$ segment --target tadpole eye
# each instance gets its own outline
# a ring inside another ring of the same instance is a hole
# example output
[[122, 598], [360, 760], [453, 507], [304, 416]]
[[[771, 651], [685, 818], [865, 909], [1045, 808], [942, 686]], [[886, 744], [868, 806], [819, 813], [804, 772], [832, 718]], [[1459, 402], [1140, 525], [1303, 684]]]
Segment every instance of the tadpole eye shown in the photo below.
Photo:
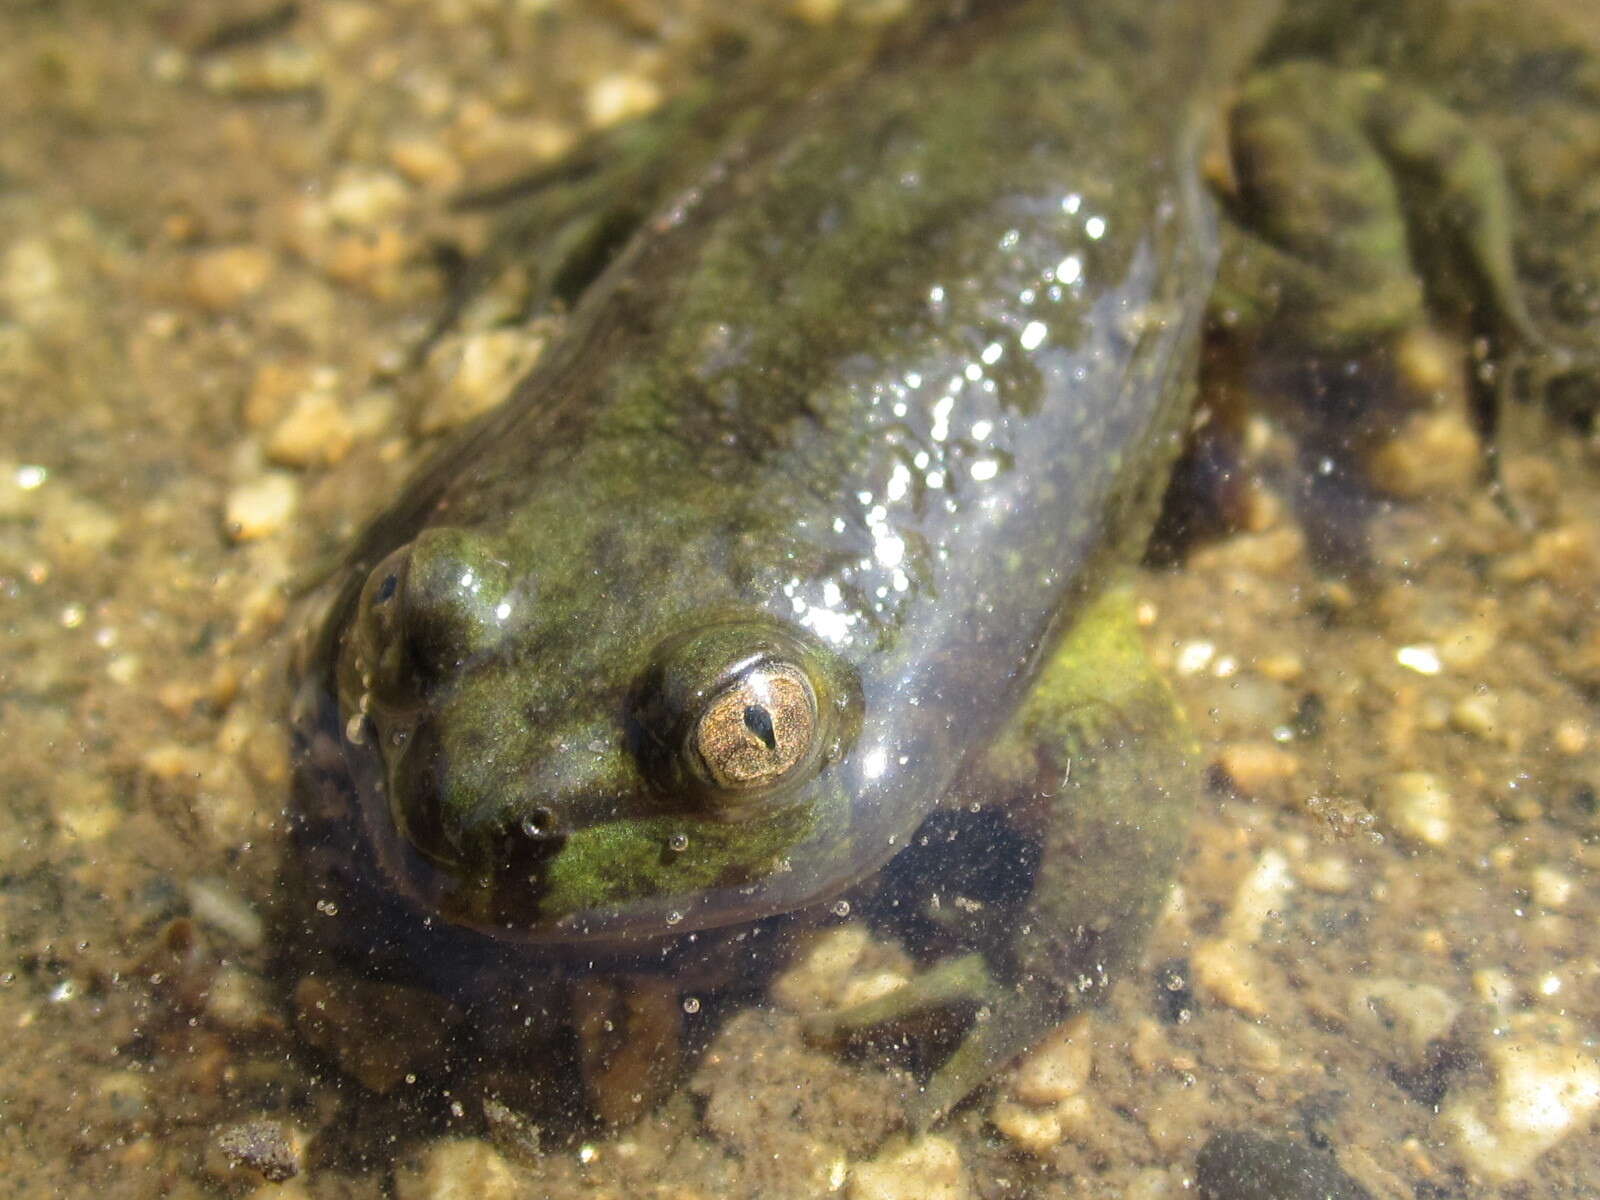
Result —
[[690, 745], [710, 782], [727, 791], [745, 791], [774, 785], [809, 755], [818, 731], [817, 701], [809, 681], [800, 669], [787, 663], [766, 661], [752, 665], [711, 698], [693, 728]]
[[668, 806], [723, 822], [756, 819], [802, 801], [805, 784], [843, 756], [859, 728], [861, 692], [854, 670], [810, 634], [762, 614], [728, 615], [667, 636], [658, 646], [637, 681], [630, 702], [630, 723], [640, 767]]

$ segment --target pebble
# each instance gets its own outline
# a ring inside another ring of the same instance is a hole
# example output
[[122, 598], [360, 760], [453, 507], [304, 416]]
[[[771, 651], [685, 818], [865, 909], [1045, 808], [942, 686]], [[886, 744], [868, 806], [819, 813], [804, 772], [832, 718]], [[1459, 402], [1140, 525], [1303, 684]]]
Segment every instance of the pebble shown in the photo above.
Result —
[[1253, 664], [1255, 670], [1267, 679], [1283, 684], [1293, 684], [1305, 675], [1305, 663], [1300, 655], [1291, 651], [1280, 651], [1261, 656]]
[[204, 1013], [211, 1024], [223, 1030], [250, 1034], [281, 1031], [287, 1027], [286, 1021], [275, 1005], [271, 989], [263, 978], [231, 963], [226, 963], [217, 970], [208, 987], [204, 1002]]
[[27, 236], [9, 244], [0, 256], [0, 297], [23, 323], [41, 328], [49, 325], [58, 312], [64, 287], [64, 278], [57, 256], [46, 239]]
[[341, 171], [334, 181], [324, 202], [329, 216], [340, 225], [356, 230], [371, 230], [400, 216], [410, 204], [409, 192], [402, 180], [389, 171], [363, 167], [348, 167]]
[[1217, 758], [1217, 764], [1237, 791], [1244, 796], [1258, 797], [1293, 778], [1302, 768], [1298, 756], [1270, 742], [1236, 742], [1223, 747]]
[[95, 1081], [94, 1096], [100, 1111], [108, 1118], [122, 1124], [139, 1124], [146, 1115], [149, 1104], [149, 1084], [144, 1076], [131, 1070], [119, 1070], [105, 1073]]
[[109, 780], [78, 771], [67, 771], [58, 776], [51, 814], [55, 826], [67, 837], [78, 842], [102, 842], [121, 826], [123, 815]]
[[1452, 706], [1449, 716], [1450, 725], [1457, 730], [1488, 740], [1494, 737], [1500, 722], [1500, 698], [1492, 692], [1478, 691], [1462, 698]]
[[1504, 1184], [1525, 1176], [1538, 1159], [1572, 1131], [1585, 1127], [1600, 1108], [1600, 1060], [1579, 1027], [1565, 1017], [1525, 1013], [1512, 1016], [1498, 1036], [1488, 1033], [1480, 1049], [1494, 1076], [1494, 1083], [1464, 1096], [1447, 1108], [1440, 1118], [1464, 1163], [1479, 1176]]
[[204, 64], [199, 73], [200, 84], [207, 90], [221, 95], [283, 94], [308, 90], [319, 85], [326, 71], [326, 63], [319, 52], [293, 42], [280, 42], [268, 46], [215, 59]]
[[591, 84], [585, 96], [585, 112], [590, 128], [601, 129], [644, 115], [660, 105], [662, 98], [660, 88], [651, 80], [633, 73], [619, 72], [605, 75]]
[[1517, 1004], [1519, 992], [1518, 986], [1508, 972], [1495, 968], [1481, 968], [1472, 974], [1473, 991], [1479, 1000], [1501, 1014], [1509, 1013]]
[[778, 1006], [796, 1013], [819, 1012], [838, 1005], [851, 974], [870, 944], [870, 935], [864, 925], [848, 924], [829, 929], [818, 935], [807, 950], [797, 958], [794, 964], [775, 979], [771, 988], [771, 997]]
[[956, 1145], [946, 1137], [924, 1136], [914, 1141], [889, 1146], [876, 1159], [854, 1166], [849, 1179], [849, 1200], [969, 1200], [972, 1194], [970, 1182]]
[[420, 432], [430, 435], [456, 428], [500, 404], [538, 358], [544, 341], [517, 328], [489, 330], [443, 340], [427, 361], [428, 372], [437, 383], [419, 416]]
[[372, 1091], [384, 1096], [408, 1082], [408, 1076], [422, 1077], [431, 1074], [450, 1051], [449, 1032], [460, 1023], [461, 1015], [446, 999], [418, 988], [354, 978], [342, 979], [309, 975], [298, 980], [292, 996], [297, 1030], [307, 1043], [333, 1057], [343, 1071]]
[[246, 949], [259, 948], [265, 937], [264, 923], [254, 908], [219, 880], [195, 877], [185, 884], [185, 893], [191, 916], [201, 925], [225, 934]]
[[1261, 533], [1242, 533], [1210, 545], [1200, 546], [1191, 553], [1191, 566], [1198, 570], [1211, 571], [1231, 569], [1273, 578], [1282, 575], [1305, 555], [1305, 539], [1303, 533], [1291, 524]]
[[1065, 1134], [1059, 1112], [1054, 1108], [1040, 1108], [1022, 1104], [1012, 1100], [1001, 1100], [994, 1105], [989, 1115], [990, 1122], [1016, 1147], [1030, 1154], [1043, 1158], [1061, 1144]]
[[568, 153], [577, 141], [576, 131], [564, 123], [537, 116], [521, 117], [507, 116], [466, 102], [461, 105], [461, 117], [457, 122], [453, 144], [474, 178], [490, 178], [528, 169], [529, 164], [553, 161]]
[[1503, 621], [1493, 603], [1485, 602], [1478, 610], [1459, 619], [1444, 624], [1433, 630], [1433, 637], [1440, 659], [1444, 666], [1457, 671], [1471, 670], [1484, 663], [1499, 646], [1503, 631]]
[[1267, 849], [1260, 854], [1253, 869], [1239, 885], [1223, 924], [1224, 938], [1242, 944], [1249, 944], [1259, 940], [1266, 921], [1280, 909], [1295, 883], [1287, 858], [1276, 849]]
[[1081, 1092], [1088, 1083], [1092, 1068], [1092, 1034], [1089, 1015], [1084, 1014], [1075, 1017], [1063, 1024], [1025, 1057], [1013, 1075], [1011, 1090], [1016, 1099], [1030, 1105], [1052, 1105]]
[[112, 512], [96, 502], [79, 496], [62, 488], [47, 492], [39, 509], [39, 542], [41, 549], [60, 562], [80, 566], [85, 565], [118, 540], [122, 530], [122, 521]]
[[225, 500], [224, 525], [227, 534], [236, 541], [250, 541], [268, 537], [281, 532], [287, 525], [298, 507], [300, 496], [299, 485], [293, 476], [284, 472], [275, 471], [266, 473], [235, 486]]
[[1461, 1003], [1437, 986], [1393, 978], [1354, 981], [1348, 992], [1347, 1009], [1355, 1034], [1369, 1045], [1383, 1052], [1387, 1051], [1392, 1062], [1416, 1063], [1423, 1059], [1430, 1044], [1448, 1034], [1461, 1010]]
[[333, 237], [327, 244], [325, 253], [320, 256], [320, 263], [328, 278], [342, 284], [360, 289], [377, 299], [398, 300], [420, 276], [408, 275], [407, 268], [417, 254], [417, 245], [398, 228], [390, 226], [370, 231], [352, 232]]
[[1599, 537], [1587, 524], [1571, 522], [1535, 534], [1528, 548], [1519, 553], [1502, 556], [1493, 565], [1494, 578], [1506, 583], [1519, 584], [1535, 579], [1547, 579], [1573, 587], [1588, 586], [1600, 554]]
[[1420, 396], [1430, 395], [1459, 402], [1464, 397], [1466, 388], [1461, 361], [1460, 347], [1446, 337], [1426, 325], [1409, 331], [1400, 338], [1395, 348], [1395, 364], [1410, 389]]
[[282, 419], [303, 391], [322, 381], [318, 379], [318, 371], [325, 371], [329, 384], [338, 380], [335, 368], [325, 367], [314, 370], [299, 362], [267, 361], [257, 365], [243, 404], [242, 414], [247, 426], [256, 431], [266, 430]]
[[1262, 968], [1254, 953], [1248, 948], [1223, 939], [1213, 939], [1197, 944], [1191, 956], [1191, 969], [1196, 983], [1212, 998], [1245, 1015], [1258, 1018], [1267, 1016], [1269, 1008], [1261, 986]]
[[1067, 1021], [1023, 1059], [1011, 1077], [1007, 1093], [992, 1108], [989, 1119], [1016, 1147], [1042, 1158], [1074, 1130], [1083, 1128], [1093, 1115], [1095, 1107], [1085, 1093], [1093, 1068], [1091, 1018], [1084, 1013]]
[[1187, 1151], [1193, 1143], [1196, 1125], [1205, 1125], [1213, 1104], [1210, 1085], [1201, 1076], [1187, 1073], [1181, 1077], [1160, 1079], [1155, 1084], [1153, 1097], [1141, 1106], [1144, 1130], [1163, 1161], [1171, 1161]]
[[275, 264], [272, 254], [263, 247], [254, 245], [232, 245], [201, 251], [190, 260], [183, 276], [183, 295], [190, 302], [211, 312], [225, 312], [234, 310], [265, 287], [274, 272]]
[[1454, 804], [1450, 793], [1436, 776], [1425, 772], [1411, 771], [1397, 774], [1385, 781], [1376, 798], [1376, 813], [1396, 832], [1410, 841], [1436, 848], [1447, 846], [1454, 834]]
[[356, 427], [333, 391], [315, 388], [299, 395], [293, 406], [267, 437], [265, 449], [268, 459], [281, 465], [301, 468], [336, 464], [347, 455], [356, 438]]
[[1459, 493], [1477, 485], [1484, 458], [1479, 437], [1463, 413], [1449, 410], [1416, 414], [1405, 423], [1398, 435], [1379, 448], [1366, 464], [1371, 482], [1391, 495], [1414, 500], [1428, 495]]
[[1249, 1017], [1266, 1017], [1269, 1007], [1260, 982], [1264, 972], [1251, 946], [1259, 940], [1266, 921], [1280, 908], [1295, 884], [1287, 858], [1276, 850], [1266, 850], [1258, 858], [1256, 864], [1237, 889], [1218, 936], [1197, 944], [1191, 956], [1191, 970], [1195, 982], [1215, 999]]
[[1590, 736], [1588, 724], [1572, 717], [1561, 721], [1556, 727], [1553, 734], [1553, 743], [1556, 749], [1565, 755], [1574, 757], [1583, 753], [1590, 745]]
[[417, 1168], [395, 1172], [394, 1193], [396, 1200], [514, 1200], [534, 1194], [525, 1189], [514, 1167], [487, 1141], [465, 1138], [440, 1140], [430, 1145]]
[[1253, 1022], [1238, 1018], [1232, 1018], [1227, 1026], [1226, 1041], [1240, 1064], [1250, 1070], [1266, 1074], [1275, 1074], [1283, 1068], [1284, 1056], [1282, 1043], [1276, 1036]]
[[1341, 1169], [1332, 1155], [1285, 1137], [1268, 1136], [1241, 1129], [1214, 1133], [1201, 1150], [1196, 1166], [1195, 1177], [1201, 1200], [1370, 1200], [1370, 1194]]
[[1547, 908], [1559, 909], [1567, 906], [1575, 891], [1575, 883], [1571, 877], [1553, 867], [1542, 865], [1532, 869], [1529, 873], [1529, 892], [1535, 903]]
[[388, 153], [390, 162], [407, 180], [420, 186], [446, 191], [459, 187], [462, 176], [461, 163], [440, 140], [424, 136], [403, 136], [390, 143]]
[[1355, 874], [1349, 859], [1333, 854], [1325, 854], [1305, 860], [1297, 869], [1297, 877], [1308, 887], [1322, 893], [1336, 895], [1348, 893], [1355, 884]]

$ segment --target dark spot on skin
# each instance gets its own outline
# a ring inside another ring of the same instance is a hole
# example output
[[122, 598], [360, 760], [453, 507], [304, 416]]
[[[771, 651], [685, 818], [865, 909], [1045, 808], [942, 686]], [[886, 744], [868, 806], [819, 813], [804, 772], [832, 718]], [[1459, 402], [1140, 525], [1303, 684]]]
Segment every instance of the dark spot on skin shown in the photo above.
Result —
[[762, 741], [769, 751], [776, 751], [776, 737], [771, 715], [765, 707], [757, 705], [747, 705], [744, 710], [743, 719], [745, 726]]

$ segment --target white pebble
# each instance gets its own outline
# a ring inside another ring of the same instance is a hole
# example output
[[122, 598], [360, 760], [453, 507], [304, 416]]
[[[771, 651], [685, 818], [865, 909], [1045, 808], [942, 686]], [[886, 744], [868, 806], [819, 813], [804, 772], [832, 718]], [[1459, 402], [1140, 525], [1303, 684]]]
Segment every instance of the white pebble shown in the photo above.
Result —
[[1454, 833], [1452, 797], [1436, 776], [1423, 772], [1403, 772], [1391, 777], [1382, 788], [1377, 799], [1378, 814], [1397, 832], [1410, 840], [1437, 848], [1448, 845]]
[[1054, 1108], [1040, 1108], [1003, 1099], [995, 1105], [990, 1114], [990, 1121], [1004, 1136], [1020, 1149], [1030, 1154], [1043, 1157], [1058, 1146], [1063, 1139], [1064, 1133], [1059, 1115]]
[[191, 915], [202, 925], [227, 935], [245, 949], [261, 946], [265, 936], [264, 921], [251, 905], [220, 881], [207, 878], [196, 878], [188, 881], [185, 891]]
[[1396, 661], [1401, 666], [1427, 676], [1434, 676], [1440, 673], [1442, 666], [1438, 652], [1434, 647], [1426, 645], [1409, 645], [1398, 648], [1395, 655]]
[[648, 113], [661, 103], [661, 93], [656, 84], [642, 76], [625, 73], [613, 73], [602, 77], [590, 86], [585, 98], [586, 116], [591, 127], [602, 128]]
[[235, 487], [227, 498], [225, 508], [225, 527], [230, 536], [238, 541], [254, 540], [273, 535], [285, 528], [298, 506], [299, 486], [292, 476], [282, 472], [269, 472]]
[[1087, 1085], [1092, 1069], [1092, 1038], [1088, 1015], [1081, 1015], [1067, 1021], [1024, 1057], [1014, 1076], [1012, 1090], [1016, 1098], [1026, 1104], [1035, 1105], [1054, 1104], [1081, 1091]]
[[1483, 1052], [1495, 1075], [1495, 1084], [1459, 1098], [1440, 1118], [1453, 1134], [1457, 1151], [1475, 1173], [1498, 1182], [1508, 1182], [1524, 1176], [1536, 1161], [1572, 1130], [1585, 1126], [1600, 1107], [1600, 1062], [1574, 1024], [1564, 1018], [1524, 1014], [1512, 1019], [1508, 1033], [1489, 1041]]
[[954, 1142], [942, 1137], [925, 1135], [915, 1141], [888, 1147], [875, 1160], [857, 1165], [851, 1173], [849, 1197], [853, 1200], [969, 1200], [971, 1189], [966, 1170]]

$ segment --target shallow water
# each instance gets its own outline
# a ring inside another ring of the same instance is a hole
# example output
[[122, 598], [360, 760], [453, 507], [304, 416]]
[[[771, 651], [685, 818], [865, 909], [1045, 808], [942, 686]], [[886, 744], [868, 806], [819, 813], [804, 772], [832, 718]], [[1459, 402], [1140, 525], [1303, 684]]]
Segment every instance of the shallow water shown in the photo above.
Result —
[[[587, 130], [649, 108], [707, 65], [725, 39], [794, 36], [787, 3], [717, 17], [715, 4], [502, 2], [103, 5], [68, 2], [13, 7], [0, 21], [0, 434], [0, 933], [0, 1145], [6, 1194], [369, 1196], [503, 1195], [872, 1196], [1179, 1196], [1191, 1190], [1200, 1148], [1214, 1131], [1248, 1127], [1325, 1148], [1374, 1196], [1580, 1196], [1600, 1173], [1600, 948], [1598, 944], [1600, 488], [1591, 437], [1525, 409], [1505, 429], [1503, 474], [1522, 520], [1513, 522], [1480, 484], [1450, 334], [1414, 349], [1446, 399], [1395, 443], [1388, 477], [1410, 497], [1374, 523], [1375, 579], [1355, 582], [1317, 567], [1281, 480], [1294, 461], [1268, 421], [1250, 432], [1267, 481], [1243, 532], [1196, 546], [1183, 566], [1141, 575], [1141, 622], [1204, 740], [1212, 774], [1177, 890], [1139, 971], [1055, 1045], [1051, 1088], [1008, 1078], [926, 1140], [892, 1140], [899, 1077], [807, 1047], [795, 1013], [904, 967], [901, 954], [850, 924], [831, 931], [774, 986], [771, 1004], [724, 1025], [681, 1094], [622, 1131], [537, 1131], [517, 1111], [515, 1081], [443, 1096], [425, 1057], [405, 1062], [386, 1096], [361, 1088], [322, 1051], [278, 977], [267, 922], [283, 849], [289, 773], [284, 672], [296, 590], [393, 492], [442, 434], [505, 393], [546, 331], [470, 324], [416, 368], [407, 359], [443, 294], [437, 244], [481, 244], [484, 218], [448, 212], [449, 196], [559, 155]], [[1541, 219], [1587, 229], [1598, 132], [1557, 121], [1561, 143], [1519, 174]], [[1485, 112], [1502, 144], [1553, 140], [1550, 121]], [[1539, 314], [1581, 323], [1593, 298], [1545, 287], [1532, 296]], [[1560, 239], [1534, 237], [1525, 252], [1538, 279], [1560, 267]], [[1600, 57], [1595, 19], [1575, 3], [1569, 43]], [[1488, 84], [1466, 78], [1456, 102], [1483, 106]], [[280, 1184], [240, 1160], [293, 1169]]]

